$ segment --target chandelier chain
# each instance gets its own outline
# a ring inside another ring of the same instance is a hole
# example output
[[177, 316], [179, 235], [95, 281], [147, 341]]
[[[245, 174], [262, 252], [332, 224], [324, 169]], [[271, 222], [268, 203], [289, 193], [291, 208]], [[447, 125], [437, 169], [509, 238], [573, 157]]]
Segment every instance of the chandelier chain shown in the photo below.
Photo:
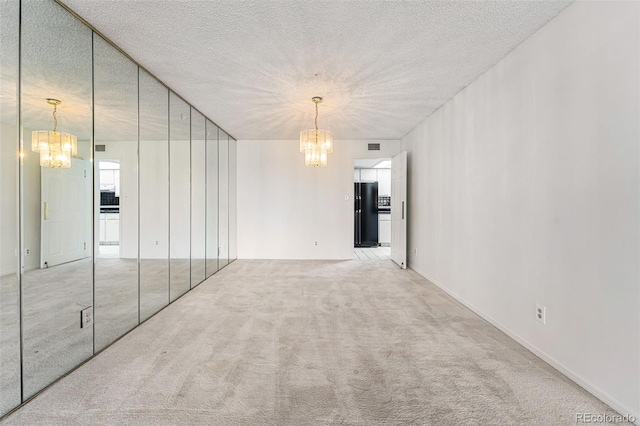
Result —
[[315, 102], [315, 141], [317, 145], [318, 139], [318, 102]]
[[57, 105], [54, 105], [53, 113], [54, 123], [54, 128], [53, 130], [54, 132], [57, 131]]

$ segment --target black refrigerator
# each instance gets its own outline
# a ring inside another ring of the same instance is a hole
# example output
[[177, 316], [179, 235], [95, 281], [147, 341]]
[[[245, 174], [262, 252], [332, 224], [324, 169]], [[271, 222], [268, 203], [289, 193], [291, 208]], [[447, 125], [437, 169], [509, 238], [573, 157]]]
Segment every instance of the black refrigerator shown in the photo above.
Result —
[[356, 182], [354, 190], [354, 203], [355, 207], [354, 218], [354, 247], [373, 247], [378, 245], [378, 183], [362, 183]]

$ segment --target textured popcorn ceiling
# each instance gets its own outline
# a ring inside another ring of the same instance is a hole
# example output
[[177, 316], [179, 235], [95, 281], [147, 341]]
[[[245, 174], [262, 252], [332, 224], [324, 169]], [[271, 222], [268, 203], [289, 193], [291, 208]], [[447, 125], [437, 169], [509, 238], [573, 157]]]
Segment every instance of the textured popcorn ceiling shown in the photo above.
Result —
[[320, 105], [320, 126], [330, 128], [338, 139], [397, 139], [405, 134], [566, 7], [571, 1], [359, 1], [144, 1], [64, 0], [66, 4], [162, 80], [238, 139], [297, 139], [300, 129], [313, 127], [313, 96], [322, 96], [326, 101]]

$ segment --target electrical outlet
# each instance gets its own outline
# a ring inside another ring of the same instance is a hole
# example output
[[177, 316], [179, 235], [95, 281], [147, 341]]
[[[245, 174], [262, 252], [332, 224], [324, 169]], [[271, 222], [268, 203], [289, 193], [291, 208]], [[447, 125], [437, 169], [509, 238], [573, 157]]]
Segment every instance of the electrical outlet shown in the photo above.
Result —
[[26, 248], [25, 251], [25, 255], [29, 255], [31, 254], [30, 249], [31, 248]]
[[88, 307], [80, 311], [81, 315], [81, 328], [86, 328], [93, 324], [93, 311], [92, 307]]
[[546, 324], [546, 307], [543, 306], [537, 303], [536, 304], [536, 310], [535, 314], [538, 321], [542, 322], [542, 324]]
[[414, 248], [414, 256], [417, 256], [418, 254], [418, 249], [416, 248]]
[[315, 240], [315, 246], [319, 245], [318, 244], [317, 240], [316, 242]]

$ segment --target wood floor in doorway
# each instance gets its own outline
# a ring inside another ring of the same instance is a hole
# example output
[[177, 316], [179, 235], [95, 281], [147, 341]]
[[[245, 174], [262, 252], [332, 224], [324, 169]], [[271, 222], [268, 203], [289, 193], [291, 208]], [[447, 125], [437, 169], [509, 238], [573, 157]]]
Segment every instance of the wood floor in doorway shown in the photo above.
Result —
[[390, 259], [390, 247], [378, 247], [364, 248], [356, 247], [355, 246], [353, 260], [383, 260]]

